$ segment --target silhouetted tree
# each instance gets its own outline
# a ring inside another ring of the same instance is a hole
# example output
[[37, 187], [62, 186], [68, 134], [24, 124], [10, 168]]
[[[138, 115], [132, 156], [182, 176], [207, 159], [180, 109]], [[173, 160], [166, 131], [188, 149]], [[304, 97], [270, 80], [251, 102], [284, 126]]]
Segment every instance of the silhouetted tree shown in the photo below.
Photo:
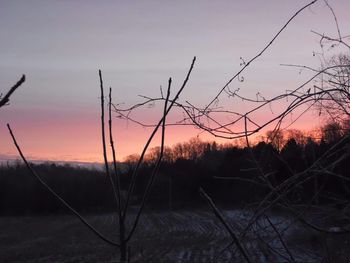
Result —
[[301, 146], [297, 144], [296, 140], [294, 138], [290, 138], [283, 147], [281, 151], [281, 157], [287, 162], [294, 173], [300, 171], [304, 168], [305, 168], [304, 164], [302, 147]]
[[343, 135], [343, 131], [341, 126], [339, 123], [335, 122], [330, 122], [328, 123], [322, 127], [322, 138], [326, 143], [331, 144], [335, 143], [341, 139]]

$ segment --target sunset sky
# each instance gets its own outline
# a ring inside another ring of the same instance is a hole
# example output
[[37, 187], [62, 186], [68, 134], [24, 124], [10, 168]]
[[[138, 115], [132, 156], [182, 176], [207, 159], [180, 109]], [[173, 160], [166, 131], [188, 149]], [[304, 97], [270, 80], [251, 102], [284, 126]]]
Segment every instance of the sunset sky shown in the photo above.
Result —
[[[0, 159], [17, 158], [17, 154], [7, 130], [6, 123], [10, 123], [23, 150], [29, 159], [79, 161], [93, 162], [102, 160], [99, 120], [100, 116], [98, 68], [102, 70], [106, 89], [111, 86], [114, 92], [113, 99], [115, 103], [123, 103], [127, 106], [142, 101], [138, 95], [157, 96], [161, 85], [165, 87], [170, 76], [174, 79], [173, 92], [181, 85], [194, 55], [198, 58], [188, 85], [181, 97], [183, 101], [188, 100], [199, 107], [205, 106], [217, 92], [240, 68], [240, 57], [248, 60], [260, 51], [295, 12], [310, 1], [300, 0], [277, 0], [255, 1], [240, 0], [212, 1], [157, 1], [33, 0], [29, 1], [3, 0], [0, 4], [0, 92], [4, 93], [25, 73], [27, 78], [25, 84], [12, 96], [10, 105], [0, 109]], [[336, 36], [336, 27], [330, 11], [322, 0], [301, 13], [287, 28], [266, 53], [248, 68], [244, 75], [244, 84], [234, 80], [230, 88], [240, 88], [243, 95], [254, 97], [258, 91], [268, 97], [296, 87], [309, 77], [307, 72], [299, 73], [298, 69], [279, 65], [285, 63], [319, 66], [319, 61], [312, 53], [320, 51], [319, 40], [310, 30]], [[151, 131], [114, 118], [114, 133], [119, 161], [129, 154], [139, 152]], [[350, 35], [350, 0], [329, 0], [337, 15], [343, 35]], [[183, 127], [168, 129], [166, 144], [171, 145], [197, 135], [198, 131]], [[296, 123], [295, 128], [305, 129], [315, 127], [321, 123], [310, 114]], [[146, 109], [135, 117], [145, 120], [156, 120], [161, 112]], [[247, 105], [238, 104], [231, 106], [238, 110], [247, 110]], [[214, 139], [203, 134], [203, 139]]]

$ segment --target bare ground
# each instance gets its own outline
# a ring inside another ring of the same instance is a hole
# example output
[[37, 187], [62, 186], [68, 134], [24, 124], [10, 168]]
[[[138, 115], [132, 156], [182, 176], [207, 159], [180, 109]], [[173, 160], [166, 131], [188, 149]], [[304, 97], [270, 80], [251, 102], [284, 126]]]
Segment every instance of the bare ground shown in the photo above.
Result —
[[[230, 242], [230, 238], [220, 223], [210, 211], [197, 211], [159, 212], [148, 212], [142, 217], [131, 243], [132, 262], [241, 262], [242, 259], [234, 246], [220, 254], [220, 251]], [[118, 262], [118, 250], [103, 242], [92, 233], [73, 216], [65, 215], [57, 216], [19, 217], [0, 217], [0, 262]], [[270, 227], [265, 221], [261, 221], [258, 225], [254, 226], [251, 234], [243, 241], [254, 262], [287, 262], [288, 255]], [[316, 252], [319, 248], [319, 243], [316, 236], [315, 244], [311, 244], [308, 239], [297, 237], [308, 235], [301, 231], [298, 225], [294, 224], [287, 218], [275, 216], [271, 218], [281, 232], [287, 243], [291, 244], [291, 251], [298, 262], [319, 262], [321, 256]], [[101, 231], [111, 238], [116, 239], [115, 217], [111, 214], [87, 216], [88, 221]], [[234, 229], [238, 231], [247, 221], [250, 215], [240, 211], [227, 211], [225, 214]], [[277, 252], [273, 255], [267, 252], [269, 244]], [[259, 227], [258, 236], [252, 233]]]

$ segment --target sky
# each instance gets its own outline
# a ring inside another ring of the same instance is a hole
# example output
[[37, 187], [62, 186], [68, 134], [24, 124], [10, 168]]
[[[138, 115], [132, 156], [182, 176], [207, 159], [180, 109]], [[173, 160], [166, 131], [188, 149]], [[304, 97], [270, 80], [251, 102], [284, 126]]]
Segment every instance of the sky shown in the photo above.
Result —
[[[186, 74], [193, 57], [198, 57], [188, 85], [181, 96], [182, 101], [187, 100], [199, 107], [207, 105], [224, 84], [240, 69], [240, 57], [247, 61], [258, 53], [295, 12], [310, 1], [303, 0], [229, 1], [140, 1], [46, 0], [38, 1], [0, 0], [0, 92], [4, 93], [25, 73], [27, 78], [25, 84], [12, 96], [10, 105], [0, 109], [0, 159], [17, 158], [17, 153], [6, 128], [6, 123], [10, 123], [23, 150], [29, 159], [98, 162], [102, 160], [102, 150], [99, 120], [100, 116], [98, 70], [102, 69], [105, 88], [113, 87], [113, 101], [128, 106], [143, 100], [137, 95], [158, 96], [160, 87], [166, 87], [169, 76], [173, 78], [173, 90], [178, 89]], [[285, 63], [319, 66], [319, 61], [311, 55], [319, 50], [318, 38], [311, 30], [335, 36], [336, 31], [334, 20], [324, 2], [320, 1], [299, 14], [266, 52], [244, 72], [245, 83], [233, 82], [230, 89], [240, 88], [243, 95], [254, 97], [257, 92], [269, 97], [299, 86], [308, 76], [307, 72], [300, 73], [298, 69], [279, 65]], [[127, 155], [140, 152], [151, 131], [114, 117], [114, 135], [117, 146], [117, 159], [122, 160]], [[329, 0], [336, 13], [343, 35], [349, 34], [350, 20], [347, 12], [350, 8], [350, 0]], [[172, 145], [198, 135], [199, 131], [185, 127], [167, 129], [166, 144]], [[141, 120], [156, 121], [162, 112], [146, 108], [134, 116]], [[310, 115], [296, 123], [296, 128], [305, 129], [320, 125], [320, 121]], [[223, 100], [227, 108], [243, 111], [247, 110], [247, 105]], [[209, 135], [201, 134], [204, 139], [212, 140]]]

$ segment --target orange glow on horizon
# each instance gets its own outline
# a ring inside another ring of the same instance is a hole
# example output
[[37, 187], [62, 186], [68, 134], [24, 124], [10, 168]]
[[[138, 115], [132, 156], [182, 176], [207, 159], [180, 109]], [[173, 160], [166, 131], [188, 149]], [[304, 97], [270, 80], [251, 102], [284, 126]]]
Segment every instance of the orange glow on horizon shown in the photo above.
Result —
[[[23, 151], [29, 160], [40, 160], [57, 161], [99, 163], [103, 163], [101, 136], [100, 117], [97, 113], [81, 115], [62, 116], [54, 118], [50, 117], [45, 117], [37, 113], [38, 118], [32, 117], [32, 120], [24, 119], [10, 122], [19, 143]], [[140, 154], [152, 130], [148, 129], [116, 119], [114, 121], [114, 141], [116, 148], [117, 161], [122, 161], [129, 155], [136, 154]], [[166, 145], [171, 147], [177, 143], [188, 141], [190, 138], [198, 136], [203, 141], [215, 141], [220, 144], [231, 143], [234, 141], [216, 138], [193, 127], [189, 126], [167, 126], [165, 141]], [[1, 137], [6, 138], [0, 142], [1, 149], [7, 149], [0, 153], [12, 159], [18, 156], [6, 130], [0, 130]], [[319, 126], [320, 122], [315, 122], [315, 117], [310, 114], [290, 128], [304, 130], [309, 130]], [[160, 137], [158, 133], [155, 137], [149, 148], [159, 146], [160, 142]], [[108, 130], [106, 130], [107, 140], [108, 156], [110, 161], [112, 160], [109, 144]], [[259, 137], [259, 134], [252, 137], [252, 141]], [[266, 133], [265, 129], [262, 134]]]

